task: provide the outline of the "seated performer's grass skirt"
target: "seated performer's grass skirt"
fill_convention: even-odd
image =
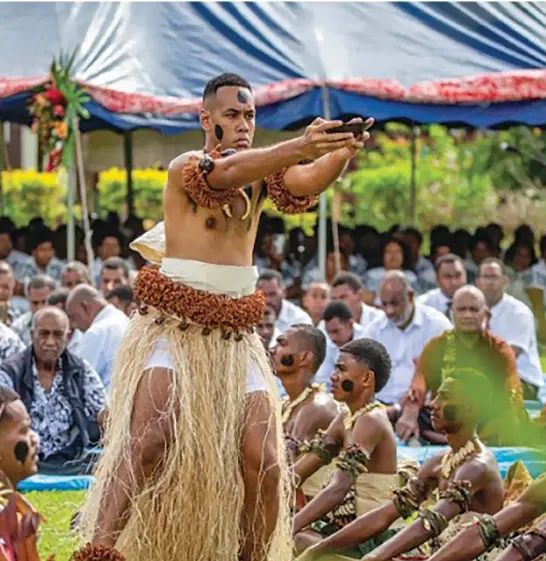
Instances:
[[[117,355],[112,383],[112,400],[103,456],[96,473],[96,483],[87,498],[82,515],[82,530],[86,541],[90,539],[102,501],[107,501],[118,463],[131,466],[130,427],[135,395],[145,369],[157,366],[168,366],[171,373],[167,412],[174,434],[159,466],[132,500],[130,517],[115,547],[131,561],[236,561],[243,538],[241,523],[244,499],[241,447],[248,391],[266,391],[273,409],[277,411],[276,391],[268,359],[261,343],[251,327],[261,318],[265,306],[262,293],[253,293],[255,269],[251,267],[223,267],[190,261],[165,259],[160,273],[157,268],[145,268],[139,273],[135,286],[135,297],[143,304],[133,317],[127,334]],[[280,506],[276,529],[269,544],[269,560],[284,561],[291,558],[287,474],[280,416],[275,412],[275,421],[269,428],[276,436],[278,460],[281,469]]]

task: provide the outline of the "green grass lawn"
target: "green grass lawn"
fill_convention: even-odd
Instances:
[[[46,520],[40,527],[39,551],[41,560],[46,561],[50,555],[55,554],[55,561],[68,561],[77,546],[77,541],[70,531],[70,520],[82,503],[85,495],[85,491],[48,491],[46,492],[31,492],[24,495],[38,511],[43,515]]]

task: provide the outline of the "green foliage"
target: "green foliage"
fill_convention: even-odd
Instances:
[[[533,176],[521,157],[501,151],[501,143],[506,142],[520,149],[527,157],[540,154],[546,147],[546,135],[537,130],[520,127],[511,131],[480,133],[468,133],[464,131],[450,131],[438,124],[421,129],[416,141],[416,225],[424,231],[439,223],[454,227],[474,228],[485,221],[494,219],[503,190],[521,190],[533,184],[535,197],[541,187],[538,175]],[[342,222],[348,225],[366,223],[383,230],[395,223],[407,224],[409,220],[411,173],[411,148],[407,127],[396,125],[387,127],[385,133],[376,133],[373,144],[360,157],[357,170],[347,175],[342,184],[342,191],[353,195],[355,202],[344,206]],[[529,196],[528,192],[521,192],[520,197]]]
[[[6,214],[11,217],[18,226],[26,225],[32,218],[41,216],[49,226],[54,227],[58,221],[65,221],[67,209],[65,189],[60,179],[60,175],[56,173],[40,172],[33,170],[15,170],[2,172],[2,187],[6,210]]]

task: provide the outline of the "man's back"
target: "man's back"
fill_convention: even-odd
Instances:
[[[538,387],[543,386],[543,375],[539,357],[534,316],[530,309],[523,303],[510,295],[505,294],[499,303],[492,308],[489,328],[492,333],[503,339],[510,345],[522,351],[517,355],[518,374],[525,381]]]
[[[80,341],[77,351],[78,356],[87,360],[98,373],[106,388],[109,388],[112,371],[113,362],[119,345],[124,336],[129,323],[128,317],[112,305],[107,305],[95,318],[91,326],[83,335]]]

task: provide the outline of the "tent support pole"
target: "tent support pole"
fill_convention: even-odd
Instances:
[[[4,157],[5,149],[4,125],[4,121],[0,121],[0,213],[3,217],[6,213],[6,209],[5,198],[3,187],[2,174],[4,170],[8,167]]]
[[[67,239],[67,259],[69,262],[75,260],[75,230],[74,209],[76,185],[76,175],[75,162],[72,162],[70,169],[63,173],[62,176],[64,176],[67,188],[68,210]]]
[[[326,277],[326,271],[327,219],[327,196],[325,191],[323,191],[320,196],[319,201],[318,247],[318,263],[320,274],[323,281]],[[325,85],[321,87],[322,107],[322,111],[325,119],[330,120],[331,118],[329,102],[329,92]]]
[[[416,220],[416,158],[417,154],[416,139],[416,127],[412,125],[410,128],[410,139],[411,161],[410,190],[409,215],[409,222],[411,226],[415,226]]]
[[[134,197],[132,173],[133,169],[133,154],[132,131],[127,131],[123,133],[124,157],[127,179],[127,185],[126,202],[128,215],[134,214]]]

